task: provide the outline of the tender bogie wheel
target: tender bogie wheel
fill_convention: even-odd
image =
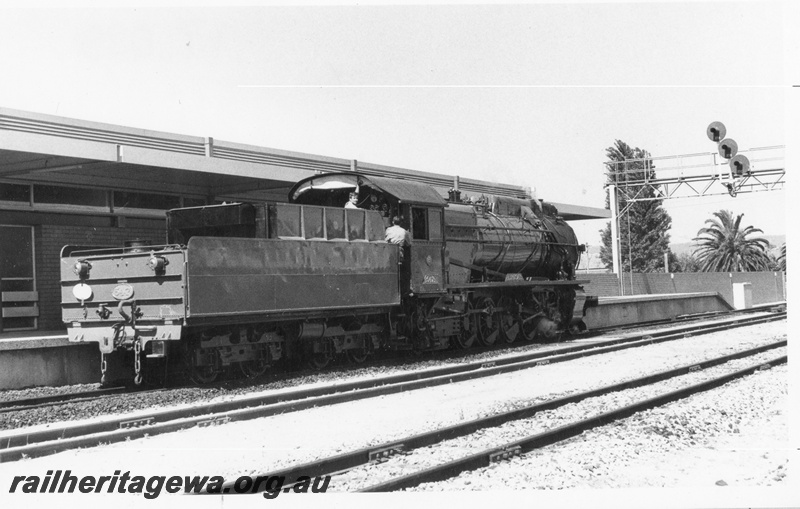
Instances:
[[[503,339],[507,343],[513,343],[519,335],[520,331],[520,326],[515,314],[516,304],[513,299],[506,297],[502,297],[498,302],[498,307],[502,309],[498,313],[498,320]]]
[[[478,333],[478,338],[481,343],[486,346],[491,346],[496,342],[500,334],[498,321],[494,303],[490,297],[482,297],[477,300],[475,304],[475,309],[481,311],[475,314],[476,318],[476,326]]]
[[[220,374],[220,370],[218,369],[219,359],[216,352],[210,353],[207,351],[203,353],[199,353],[201,341],[195,337],[195,339],[183,344],[180,354],[180,361],[183,366],[185,375],[191,383],[198,385],[210,384],[217,380]],[[212,360],[212,362],[199,362],[202,360],[207,361]],[[207,357],[213,355],[211,359]],[[207,356],[204,360],[202,356]]]
[[[314,369],[319,370],[323,369],[329,365],[332,360],[332,355],[327,353],[311,353],[309,356],[308,363],[310,367]]]
[[[263,359],[255,359],[253,360],[246,361],[239,363],[239,368],[245,378],[256,378],[264,374],[270,365]]]
[[[209,384],[214,382],[219,378],[220,372],[214,364],[197,365],[195,361],[196,358],[193,352],[188,352],[189,362],[188,370],[191,381],[199,385]]]
[[[347,358],[351,363],[356,364],[362,364],[366,361],[369,356],[370,352],[363,348],[359,348],[355,349],[350,349],[346,350],[346,354]]]
[[[372,352],[371,348],[372,344],[372,340],[369,334],[356,335],[356,340],[361,343],[359,347],[345,350],[346,357],[350,363],[359,364],[366,362]]]

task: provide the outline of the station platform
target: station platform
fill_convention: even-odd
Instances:
[[[615,297],[598,297],[597,305],[586,309],[584,320],[589,330],[671,319],[684,315],[729,311],[734,309],[718,292],[698,292],[696,293],[652,294]]]
[[[35,386],[56,386],[99,382],[100,354],[97,344],[83,344],[69,343],[66,330],[56,331],[4,332],[0,334],[0,389],[16,389]]]

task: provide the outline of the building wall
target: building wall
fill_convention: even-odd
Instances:
[[[785,274],[781,272],[766,272],[718,273],[702,272],[698,273],[634,273],[631,286],[631,274],[623,274],[624,295],[670,294],[679,293],[717,292],[729,303],[733,306],[733,283],[750,283],[754,305],[785,300]],[[589,280],[584,289],[588,295],[594,295],[603,297],[620,296],[620,284],[616,274],[602,273],[604,274],[578,274],[578,279]]]
[[[126,240],[145,239],[157,243],[163,243],[165,239],[165,220],[125,218],[124,227],[112,226],[116,219],[108,217],[62,214],[7,212],[0,212],[0,224],[18,224],[34,226],[36,289],[39,293],[39,311],[38,330],[47,331],[63,330],[60,308],[60,250],[66,245],[79,245],[121,247]]]
[[[42,225],[40,229],[41,245],[41,268],[37,274],[37,284],[39,289],[40,305],[40,316],[39,329],[44,330],[52,330],[63,328],[60,309],[60,253],[63,246],[68,245],[111,246],[116,247],[123,246],[125,241],[135,239],[146,239],[152,242],[163,243],[164,231],[163,225],[159,229],[145,228],[126,228]]]

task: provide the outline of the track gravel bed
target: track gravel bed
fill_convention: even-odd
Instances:
[[[101,476],[123,467],[138,475],[220,475],[232,480],[241,475],[253,475],[306,462],[347,450],[374,445],[484,415],[500,407],[538,398],[551,398],[637,377],[650,372],[667,369],[773,342],[786,337],[786,319],[774,322],[751,326],[598,356],[579,359],[562,364],[553,364],[504,375],[376,398],[205,428],[199,428],[101,447],[72,451],[0,465],[0,480],[18,474],[20,468],[33,471],[63,468],[82,469]]]
[[[630,418],[588,431],[579,436],[488,468],[464,473],[450,480],[420,485],[407,491],[442,491],[516,489],[558,490],[576,488],[691,487],[738,486],[773,486],[789,482],[788,460],[790,453],[787,426],[788,386],[788,365],[781,365],[729,383],[713,391],[702,393],[668,405],[639,413]]]
[[[609,355],[590,357],[559,364],[538,367],[525,373],[509,374],[489,379],[398,395],[401,401],[391,408],[393,397],[386,397],[372,403],[338,405],[329,409],[319,409],[319,415],[307,412],[292,420],[290,434],[278,434],[297,444],[293,447],[287,444],[275,455],[268,445],[263,460],[256,469],[247,469],[243,463],[235,466],[235,475],[258,475],[266,471],[284,468],[361,447],[373,446],[437,428],[495,413],[503,408],[523,406],[535,399],[551,399],[639,377],[655,371],[664,370],[774,342],[785,338],[786,320],[752,326],[618,352]],[[318,440],[319,422],[325,422],[324,440]],[[369,416],[369,426],[363,427],[363,416]]]
[[[379,484],[392,478],[402,476],[492,448],[599,414],[695,384],[760,363],[766,363],[787,353],[783,347],[742,359],[734,360],[724,364],[642,387],[630,389],[588,399],[552,410],[543,411],[530,418],[509,422],[498,427],[482,429],[472,434],[411,451],[408,455],[395,456],[380,464],[365,465],[333,478],[328,491],[356,491],[370,485]],[[546,401],[544,397],[526,401],[517,401],[498,407],[495,413],[505,412]],[[738,434],[740,417],[730,416],[729,427]],[[660,432],[670,434],[669,428],[665,427]]]
[[[0,413],[0,431],[24,428],[38,429],[46,428],[48,424],[63,422],[85,422],[108,416],[129,415],[133,418],[150,409],[160,409],[168,407],[180,408],[208,402],[227,401],[248,396],[304,387],[312,387],[378,377],[430,368],[480,361],[488,361],[516,355],[524,352],[553,350],[566,345],[564,343],[520,345],[510,349],[493,350],[471,353],[454,353],[444,358],[437,357],[416,361],[396,359],[386,364],[369,365],[361,368],[350,366],[320,373],[316,372],[277,376],[271,381],[254,384],[239,383],[210,387],[190,387],[170,389],[152,393],[131,393],[39,408]],[[4,400],[33,396],[27,391],[4,391]],[[634,335],[628,333],[606,335],[601,338],[580,339],[576,342],[593,342]],[[677,329],[687,324],[681,324],[673,327],[659,327],[659,331]],[[87,390],[94,389],[95,385],[87,385]],[[34,393],[43,396],[37,388]],[[715,323],[721,320],[708,320]]]
[[[0,430],[13,430],[26,427],[37,428],[53,423],[91,420],[99,417],[131,414],[141,411],[171,407],[179,408],[203,403],[229,401],[249,396],[370,379],[405,373],[482,361],[490,361],[530,352],[544,352],[574,345],[575,342],[562,343],[514,345],[510,348],[471,352],[443,352],[430,359],[412,360],[408,358],[392,359],[370,363],[362,367],[354,365],[337,365],[324,371],[302,371],[298,373],[277,374],[262,382],[241,380],[205,387],[181,387],[164,389],[157,392],[128,392],[118,395],[110,395],[87,401],[74,401],[50,405],[46,408],[11,410],[0,414]],[[97,390],[99,383],[58,387],[46,387],[17,390],[0,391],[0,398],[5,401],[13,401],[45,396],[52,396]],[[583,340],[590,343],[595,343],[624,336],[613,335]]]
[[[498,345],[492,349],[480,352],[478,346],[470,350],[435,353],[433,358],[411,361],[399,354],[399,357],[387,359],[377,363],[369,362],[363,367],[351,365],[342,366],[335,364],[330,370],[323,372],[302,372],[276,376],[277,380],[248,385],[244,380],[212,389],[219,392],[215,397],[238,393],[237,391],[278,389],[297,384],[306,384],[323,383],[337,379],[350,373],[354,376],[371,376],[372,371],[381,369],[402,371],[438,366],[443,362],[460,363],[472,362],[483,359],[488,360],[511,354],[542,349],[551,349],[563,345],[563,343],[546,344],[517,342],[509,347]],[[600,336],[588,335],[584,337],[584,341],[598,341],[650,332],[668,330],[683,327],[697,323],[715,323],[732,319],[740,314],[734,313],[705,317],[700,320],[676,321],[672,323],[634,326],[608,330]],[[0,389],[0,401],[11,401],[91,391],[101,388],[99,383],[58,386],[34,387],[20,389]],[[767,316],[765,311],[756,311],[743,316]],[[345,369],[349,373],[341,373]]]
[[[14,389],[0,390],[0,401],[5,402],[17,401],[35,398],[66,395],[76,393],[89,392],[94,391],[100,388],[100,383],[93,384],[79,384],[62,386],[46,387],[35,387],[23,389]]]

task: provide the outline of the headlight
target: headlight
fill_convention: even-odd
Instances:
[[[146,265],[157,274],[163,274],[167,265],[170,264],[168,260],[161,256],[151,256]]]
[[[78,260],[73,266],[73,271],[79,278],[84,279],[89,277],[90,270],[92,266],[88,261],[82,260]]]

